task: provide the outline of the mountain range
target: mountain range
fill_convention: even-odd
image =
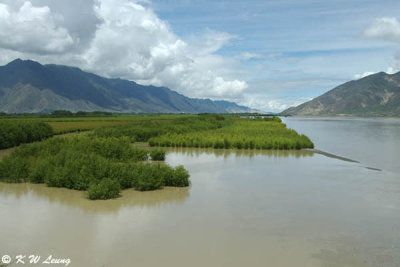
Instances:
[[[400,116],[400,72],[395,74],[389,74],[382,72],[370,75],[361,79],[348,82],[341,85],[314,99],[295,107],[291,107],[280,114],[303,116],[335,116],[339,115],[362,116]]]
[[[147,86],[138,84],[132,81],[120,79],[109,79],[84,71],[79,68],[52,64],[44,65],[34,61],[17,59],[4,66],[0,66],[0,112],[11,113],[47,113],[56,110],[66,110],[74,112],[81,111],[104,111],[124,113],[227,113],[250,112],[255,111],[247,107],[240,106],[235,103],[226,101],[215,101],[208,99],[189,98],[165,87]]]

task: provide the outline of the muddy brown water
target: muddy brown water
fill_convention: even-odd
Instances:
[[[389,162],[384,159],[400,158],[399,143],[400,129],[395,119],[389,121],[386,129],[380,122],[369,119],[372,127],[381,126],[379,131],[372,129],[364,137],[364,148],[359,148],[359,139],[356,147],[351,151],[352,138],[346,143],[335,130],[354,132],[346,119],[331,121],[291,118],[284,123],[309,135],[318,149],[360,162],[350,162],[307,151],[247,151],[200,149],[168,149],[167,163],[174,165],[182,164],[190,171],[192,184],[187,188],[171,188],[150,192],[124,191],[122,197],[114,200],[100,201],[87,200],[83,192],[28,184],[0,184],[0,255],[37,254],[43,257],[71,258],[71,266],[292,266],[299,267],[386,266],[400,266],[400,166],[394,160]],[[368,123],[361,119],[352,121],[352,126],[359,123],[360,130],[368,131]],[[381,172],[366,167],[381,168]],[[327,141],[339,143],[327,145]]]

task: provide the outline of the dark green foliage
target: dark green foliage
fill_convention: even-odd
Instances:
[[[29,182],[34,183],[43,183],[45,182],[46,174],[54,167],[50,165],[50,161],[46,159],[40,159],[36,161],[30,172],[29,177]]]
[[[0,149],[2,149],[17,146],[23,143],[29,143],[47,138],[53,135],[53,131],[51,127],[47,124],[42,122],[37,122],[25,120],[14,121],[8,120],[0,120]]]
[[[73,113],[71,111],[63,110],[54,110],[51,114],[51,116],[58,117],[69,117],[73,116]]]
[[[164,186],[182,186],[182,170],[178,171],[165,164],[142,163],[148,156],[149,151],[133,147],[127,138],[101,138],[82,135],[63,137],[51,138],[41,142],[21,145],[11,155],[4,157],[0,164],[0,180],[7,182],[23,182],[44,183],[52,187],[61,187],[79,190],[89,190],[89,199],[103,199],[117,197],[121,189],[134,188],[141,191],[160,189]]]
[[[164,161],[165,159],[165,154],[166,154],[165,150],[159,149],[155,149],[150,152],[150,158],[154,161]]]
[[[189,186],[190,182],[189,181],[189,176],[190,176],[187,170],[181,165],[180,165],[173,170],[173,174],[170,176],[167,177],[171,179],[165,182],[165,184],[169,186],[182,187],[184,187]]]
[[[79,111],[75,113],[65,110],[55,110],[49,115],[52,117],[88,117],[109,116],[114,115],[110,112],[102,111],[95,111],[91,112]]]
[[[82,111],[78,111],[78,112],[74,114],[77,117],[93,117],[100,116],[98,117],[108,116],[112,116],[113,114],[111,112],[101,111],[86,112]]]
[[[5,156],[1,162],[0,163],[0,176],[3,181],[7,182],[16,183],[23,182],[27,181],[29,174],[29,159],[20,157],[16,158],[12,158],[11,156]]]
[[[107,178],[102,180],[97,184],[91,184],[89,187],[88,191],[88,195],[89,199],[95,200],[96,199],[107,199],[116,198],[119,196],[121,188],[120,189],[120,185],[117,181]]]
[[[136,186],[138,178],[140,174],[141,168],[139,168],[137,163],[132,163],[128,164],[115,164],[111,165],[111,167],[109,171],[109,175],[114,179],[119,181],[119,185],[120,184],[122,189],[133,188]]]
[[[118,126],[116,127],[105,127],[99,128],[94,130],[93,133],[95,136],[107,138],[108,137],[117,137],[115,138],[124,137],[129,137],[130,141],[133,142],[137,141],[141,142],[142,141],[146,141],[150,138],[156,136],[157,136],[163,133],[159,128],[158,130],[156,126],[154,129],[144,127],[134,126]]]
[[[189,173],[183,166],[179,166],[175,168],[171,168],[170,166],[163,164],[138,164],[139,171],[139,175],[135,185],[134,186],[137,190],[144,191],[149,190],[153,190],[161,188],[164,186],[185,187],[190,185],[189,178]]]
[[[144,164],[139,166],[140,172],[139,170],[139,175],[136,182],[135,187],[137,190],[142,191],[154,190],[162,188],[164,184],[164,180],[163,173],[160,169],[159,166],[151,164]]]

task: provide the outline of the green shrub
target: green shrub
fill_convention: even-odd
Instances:
[[[130,163],[128,164],[113,164],[108,175],[113,179],[117,180],[119,183],[121,187],[121,189],[126,189],[135,187],[139,174],[139,169],[136,163]]]
[[[139,174],[134,188],[140,191],[146,191],[159,189],[163,187],[164,183],[164,181],[162,173],[160,170],[159,165],[147,164],[141,164],[140,167]]]
[[[150,152],[150,156],[153,161],[164,161],[166,157],[166,155],[165,157],[166,153],[165,150],[159,149],[155,149]]]
[[[115,198],[119,197],[121,188],[120,189],[120,185],[117,181],[107,178],[100,180],[100,182],[96,184],[91,184],[88,189],[88,195],[89,199],[95,200],[96,199],[108,199]]]
[[[189,181],[189,176],[190,176],[188,172],[184,167],[180,165],[173,169],[171,179],[165,182],[165,184],[166,186],[183,187],[189,186],[190,182]]]
[[[39,161],[38,159],[32,167],[31,170],[29,177],[29,182],[34,183],[44,183],[45,181],[46,173],[51,172],[52,174],[52,167],[49,163],[51,162],[47,159],[40,159]]]
[[[0,178],[1,180],[6,182],[17,183],[24,182],[28,180],[30,170],[29,167],[29,160],[28,158],[24,158],[18,157],[19,158],[14,158],[11,156],[5,156],[1,162],[0,163]]]
[[[51,127],[47,123],[24,120],[0,120],[0,149],[2,149],[17,146],[23,143],[30,143],[35,141],[39,141],[49,137],[53,135],[53,131]]]
[[[127,138],[100,138],[92,136],[69,136],[52,138],[42,142],[23,145],[15,149],[11,155],[4,157],[0,164],[0,180],[7,182],[21,182],[44,183],[51,187],[60,187],[78,190],[88,190],[90,199],[102,199],[116,197],[114,184],[118,185],[118,190],[132,188],[142,191],[159,189],[166,185],[166,180],[170,186],[179,173],[166,164],[143,163],[143,160],[147,159],[149,151],[132,147]]]

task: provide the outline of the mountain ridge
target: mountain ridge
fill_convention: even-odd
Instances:
[[[285,115],[306,116],[360,116],[400,116],[400,72],[393,74],[388,74],[384,72],[379,72],[357,80],[353,80],[340,85],[317,97],[309,101],[294,107],[287,109],[280,113]]]
[[[255,112],[251,109],[228,101],[215,101],[208,99],[189,98],[166,87],[161,87],[140,85],[135,82],[118,78],[106,78],[74,67],[52,64],[43,65],[36,61],[16,59],[3,66],[0,66],[0,112],[11,113],[45,113],[62,109],[74,112],[81,111],[106,111],[120,113],[220,113]]]

